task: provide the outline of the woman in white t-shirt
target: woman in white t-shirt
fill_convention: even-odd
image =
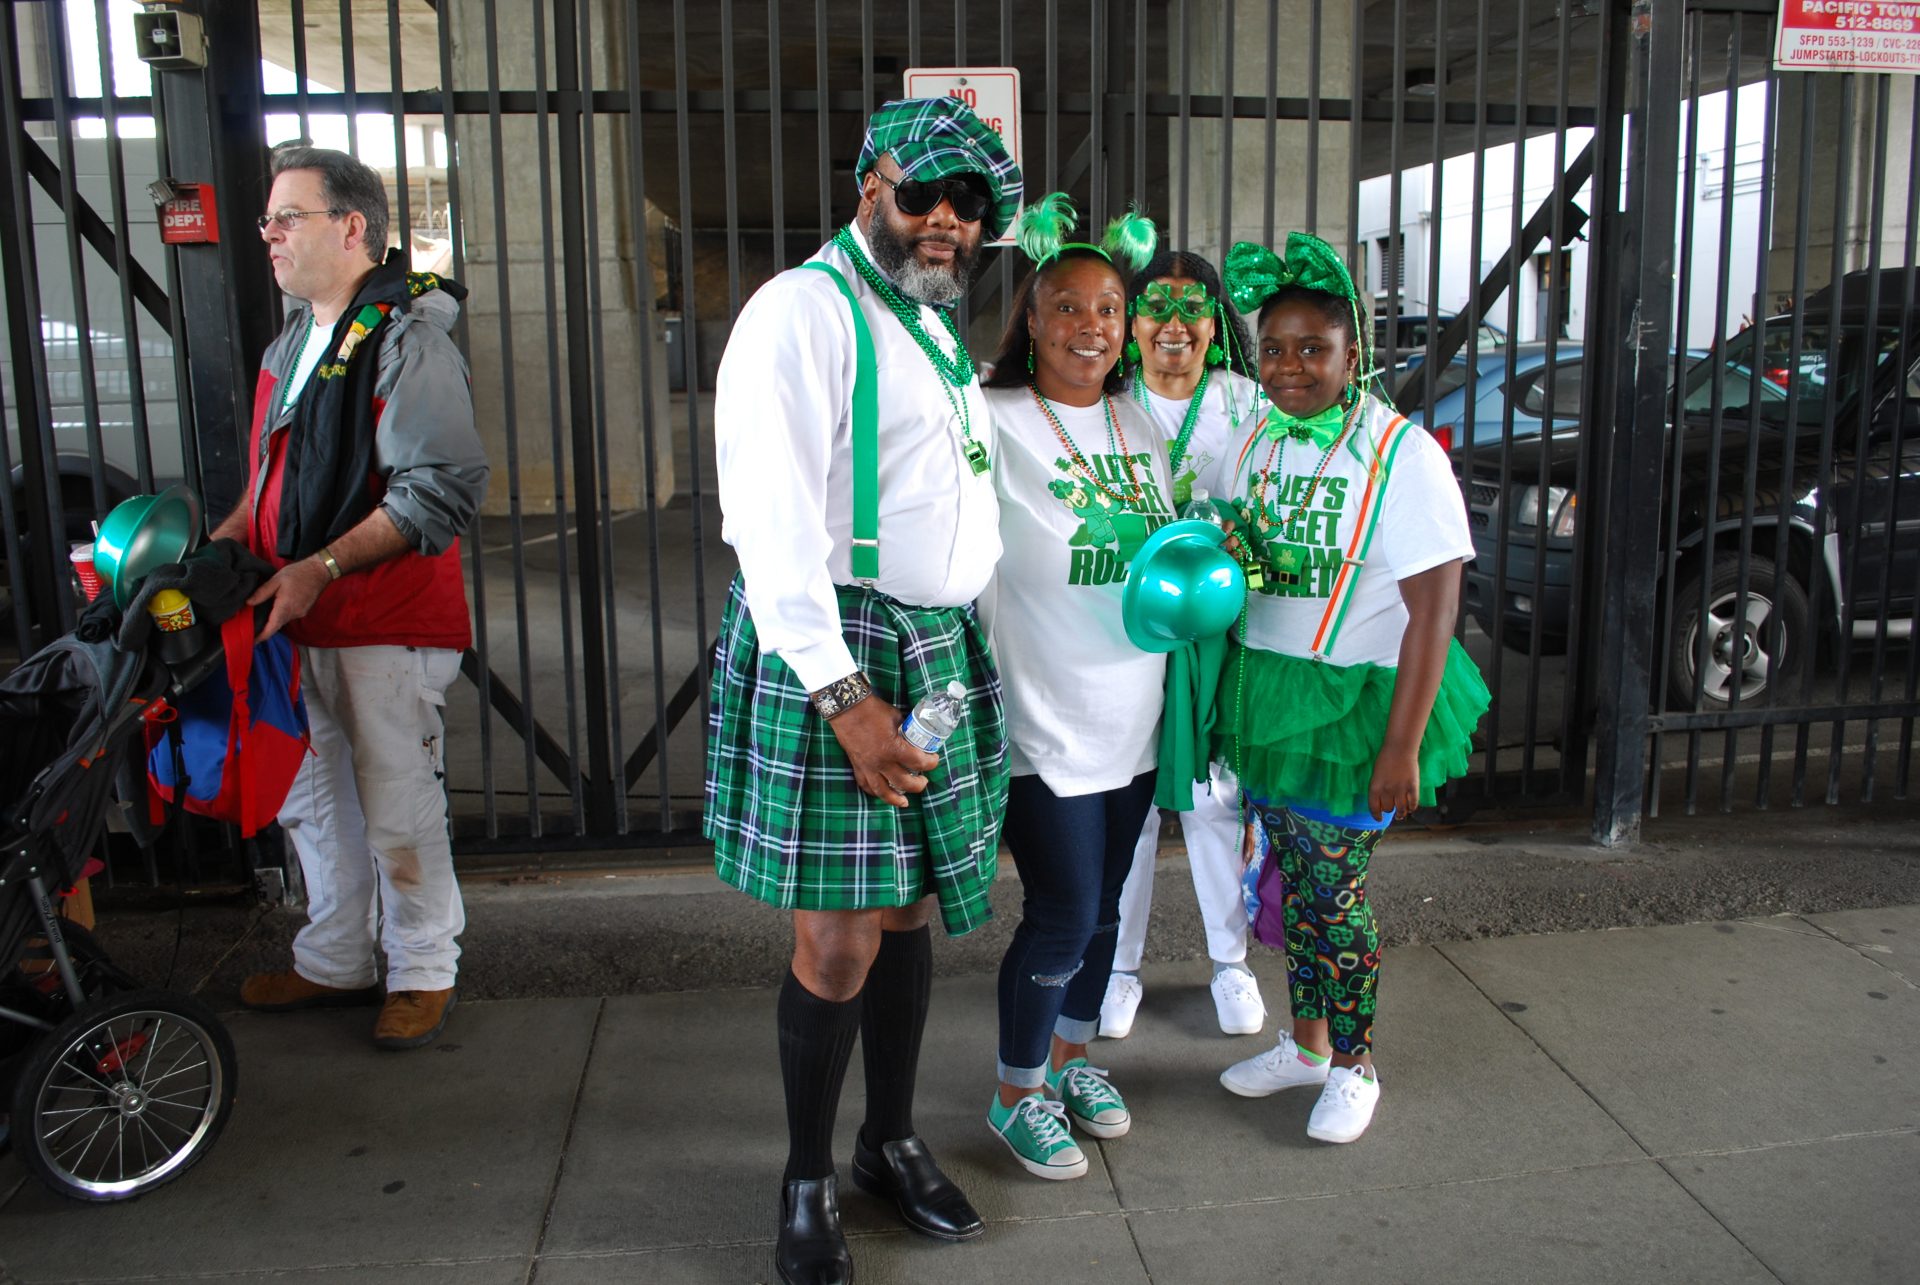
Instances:
[[[1169,447],[1175,509],[1184,511],[1197,478],[1213,475],[1221,457],[1242,438],[1241,427],[1266,411],[1252,377],[1251,348],[1243,320],[1223,294],[1216,270],[1206,259],[1185,251],[1161,251],[1134,277],[1129,302],[1130,337],[1125,354],[1130,373],[1129,398],[1152,416]],[[1248,923],[1240,888],[1240,821],[1235,778],[1216,763],[1206,791],[1195,792],[1193,809],[1180,815],[1181,828],[1212,966],[1210,988],[1223,1034],[1256,1034],[1264,1028],[1265,1009],[1256,980],[1246,964]],[[1100,1035],[1122,1039],[1130,1033],[1144,990],[1139,978],[1151,905],[1160,823],[1159,809],[1149,809],[1120,901],[1120,925],[1112,973],[1101,1008]]]
[[[1473,729],[1490,704],[1487,687],[1454,636],[1462,564],[1474,554],[1465,507],[1446,455],[1433,439],[1365,390],[1373,375],[1367,327],[1346,265],[1326,242],[1296,232],[1288,238],[1285,259],[1249,242],[1231,247],[1223,274],[1235,304],[1258,313],[1260,379],[1273,408],[1223,460],[1210,488],[1230,499],[1266,581],[1249,599],[1231,661],[1221,680],[1215,754],[1234,767],[1284,883],[1284,927],[1293,1023],[1274,1049],[1231,1067],[1220,1076],[1227,1089],[1254,1098],[1299,1085],[1320,1087],[1308,1136],[1335,1143],[1354,1142],[1370,1123],[1380,1092],[1371,1056],[1380,944],[1365,884],[1370,854],[1394,816],[1432,802],[1438,785],[1465,773]]]
[[[1030,205],[1015,233],[1036,266],[1017,292],[986,394],[994,419],[1003,555],[980,607],[1002,678],[1013,774],[1003,832],[1024,886],[1023,914],[999,971],[999,1089],[989,1106],[989,1123],[1028,1171],[1052,1180],[1082,1176],[1088,1165],[1069,1128],[1111,1139],[1131,1128],[1127,1105],[1100,1069],[1086,1065],[1086,1044],[1095,1034],[1114,947],[1119,895],[1154,788],[1165,657],[1135,648],[1126,637],[1119,608],[1128,562],[1150,532],[1174,517],[1165,445],[1151,418],[1126,399],[1118,365],[1125,340],[1126,276],[1152,253],[1154,227],[1138,214],[1115,220],[1100,243],[1065,242],[1075,216],[1063,193]]]

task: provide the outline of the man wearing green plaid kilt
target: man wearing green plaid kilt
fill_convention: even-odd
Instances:
[[[991,420],[951,311],[972,277],[983,241],[1002,234],[1020,204],[1021,176],[998,136],[953,98],[889,102],[873,117],[856,167],[857,217],[804,266],[775,276],[742,309],[720,366],[714,421],[725,536],[740,558],[716,648],[708,747],[706,827],[723,880],[794,915],[795,949],[776,1014],[790,1140],[775,1261],[782,1282],[850,1282],[853,1264],[840,1229],[831,1141],[842,1082],[856,1035],[862,1046],[868,1099],[851,1166],[855,1185],[893,1204],[909,1228],[944,1241],[973,1238],[985,1225],[913,1131],[911,1100],[930,994],[932,905],[955,936],[985,923],[1009,779],[999,680],[972,606],[1000,555]],[[905,710],[956,683],[965,691],[965,718],[934,754],[902,735]]]

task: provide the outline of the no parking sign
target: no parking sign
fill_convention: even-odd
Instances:
[[[909,98],[952,97],[963,102],[989,127],[998,132],[1016,165],[1021,163],[1020,71],[1013,67],[946,67],[942,68],[910,68],[904,74],[905,95]],[[1010,238],[1003,238],[997,244],[1011,244]]]

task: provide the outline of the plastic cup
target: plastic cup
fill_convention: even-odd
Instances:
[[[95,600],[102,590],[103,586],[94,564],[94,543],[74,543],[69,553],[74,574],[88,603]]]

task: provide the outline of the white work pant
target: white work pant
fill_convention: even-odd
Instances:
[[[1241,819],[1238,812],[1238,782],[1230,769],[1214,764],[1210,778],[1210,793],[1195,786],[1195,809],[1180,814],[1194,886],[1211,960],[1220,963],[1242,963],[1247,955],[1248,921],[1241,894]],[[1158,808],[1149,810],[1120,899],[1120,923],[1113,968],[1117,971],[1135,972],[1141,966],[1150,914],[1160,817]]]
[[[307,888],[309,921],[292,946],[296,971],[315,983],[360,989],[377,981],[376,941],[387,955],[387,990],[443,990],[453,986],[465,913],[452,865],[443,774],[444,693],[459,671],[459,653],[450,649],[369,646],[342,648],[300,648],[301,682],[311,726],[312,746],[279,817],[299,860]]]

